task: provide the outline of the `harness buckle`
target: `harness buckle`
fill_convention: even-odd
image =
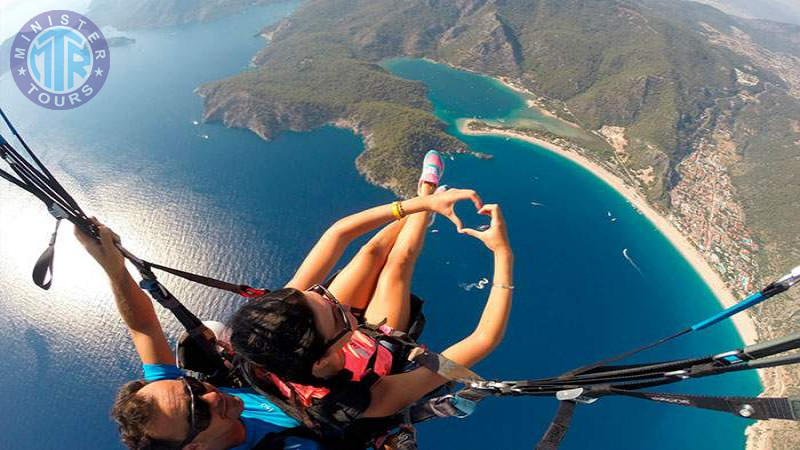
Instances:
[[[148,279],[146,278],[141,280],[139,284],[140,288],[146,290],[154,297],[158,299],[164,300],[168,297],[164,287],[155,279]]]
[[[588,388],[574,388],[556,392],[556,398],[560,401],[572,401],[578,403],[587,404],[591,404],[597,401],[598,398],[589,396],[584,394],[588,391]]]
[[[742,354],[741,350],[735,350],[727,352],[718,354],[713,356],[712,360],[716,362],[721,362],[725,364],[725,365],[729,365],[743,361]]]
[[[513,394],[522,393],[522,390],[515,386],[514,382],[495,381],[479,380],[471,383],[468,385],[472,388],[480,390],[487,390],[496,392],[502,394]]]
[[[663,375],[666,377],[677,377],[682,379],[686,379],[690,378],[689,373],[687,370],[678,370],[676,371],[668,372]]]
[[[54,218],[58,220],[67,219],[69,215],[62,207],[55,203],[51,203],[48,207],[48,211]]]

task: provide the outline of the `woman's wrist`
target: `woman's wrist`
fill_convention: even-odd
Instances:
[[[504,246],[499,246],[492,250],[496,259],[499,258],[513,262],[514,255],[511,247],[507,245],[502,245]]]
[[[405,216],[424,211],[428,211],[432,208],[429,200],[432,196],[422,196],[420,197],[415,197],[407,200],[403,200],[400,202]]]
[[[508,289],[513,289],[514,284],[513,279],[513,254],[509,248],[499,248],[495,250],[495,269],[492,283],[495,286],[505,287]]]

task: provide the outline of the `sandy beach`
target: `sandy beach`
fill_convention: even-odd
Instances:
[[[560,147],[546,141],[522,134],[503,130],[480,131],[472,130],[467,127],[469,119],[458,121],[458,130],[465,135],[491,135],[518,139],[531,143],[560,155],[581,166],[606,183],[622,195],[652,223],[673,245],[692,266],[710,288],[724,308],[730,307],[738,301],[718,274],[698,251],[669,220],[658,212],[632,187],[603,167],[577,152]],[[745,313],[733,317],[733,322],[743,341],[748,345],[757,341],[757,332],[754,324],[750,317]]]

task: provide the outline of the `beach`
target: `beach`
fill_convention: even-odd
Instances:
[[[469,120],[459,120],[458,125],[459,132],[468,135],[487,135],[518,139],[528,142],[555,153],[579,165],[600,179],[619,193],[651,222],[671,243],[690,264],[712,291],[723,307],[727,308],[738,302],[718,273],[713,269],[699,252],[689,241],[668,219],[658,212],[632,187],[627,184],[620,178],[590,159],[574,151],[560,147],[544,140],[506,130],[473,130],[468,127]],[[755,325],[750,317],[745,313],[734,316],[732,319],[737,331],[746,345],[756,343],[758,336]]]

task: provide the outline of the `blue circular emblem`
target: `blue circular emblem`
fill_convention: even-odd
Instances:
[[[13,41],[10,58],[10,65],[13,77],[20,91],[33,102],[48,109],[59,110],[71,109],[86,103],[98,93],[107,78],[110,66],[110,54],[108,44],[101,30],[88,18],[76,12],[65,10],[54,10],[39,14],[25,23]]]

